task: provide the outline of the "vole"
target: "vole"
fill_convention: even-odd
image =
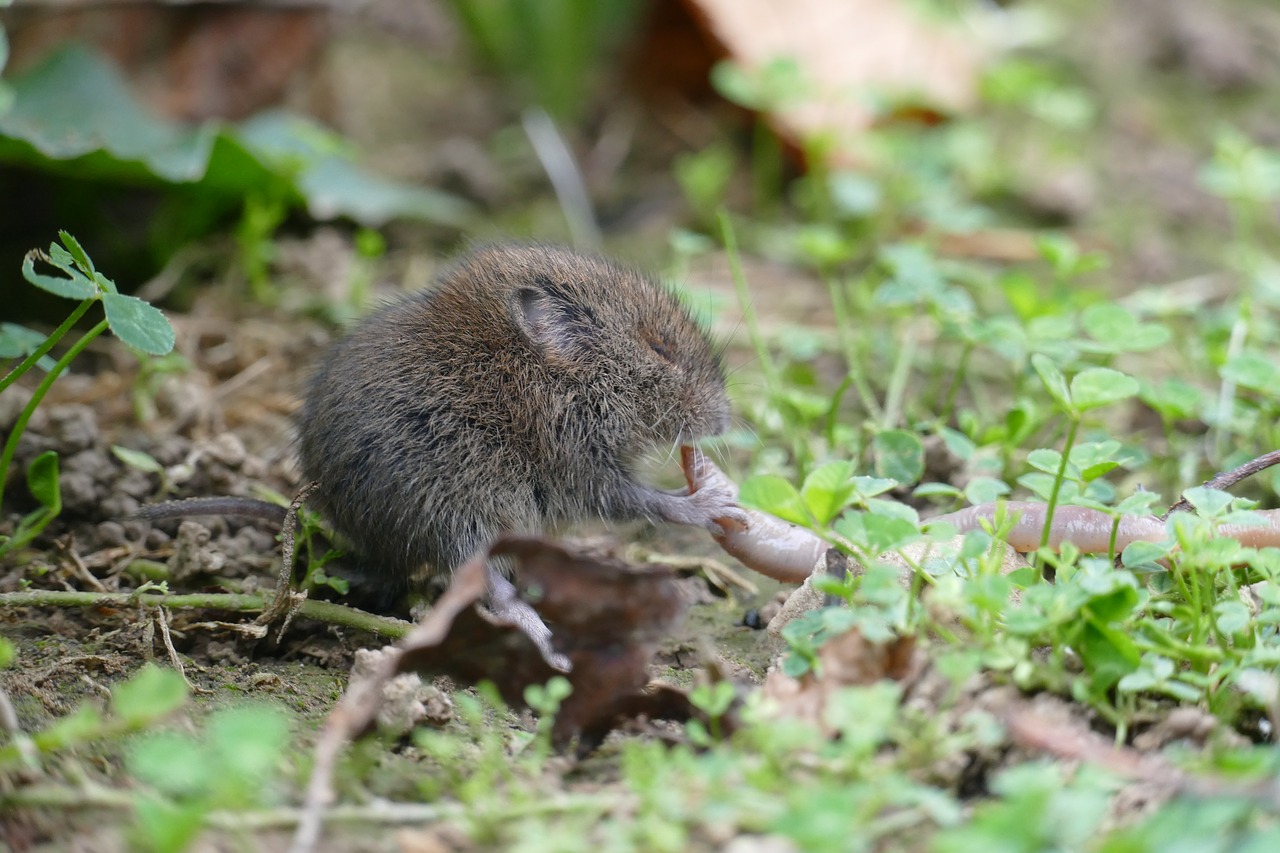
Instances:
[[[588,518],[665,520],[721,532],[716,519],[742,517],[729,492],[710,488],[690,494],[664,492],[636,480],[635,463],[649,451],[723,433],[730,413],[719,355],[685,307],[666,287],[638,272],[596,256],[540,245],[500,245],[475,249],[445,271],[433,287],[389,303],[360,322],[324,356],[307,389],[298,427],[298,449],[304,478],[320,482],[311,500],[336,531],[348,540],[362,565],[390,594],[398,594],[432,573],[450,572],[504,532],[536,532]],[[527,624],[530,614],[499,566],[490,566],[490,609]],[[215,506],[199,499],[144,508],[144,517],[156,518],[199,513],[246,514],[248,500]],[[255,514],[278,519],[283,510],[263,504]]]

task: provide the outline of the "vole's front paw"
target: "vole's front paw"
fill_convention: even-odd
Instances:
[[[694,493],[680,496],[671,495],[663,508],[665,517],[672,522],[702,527],[716,537],[722,536],[727,532],[726,524],[744,529],[748,526],[747,515],[737,503],[736,496],[730,489],[713,486],[705,486]]]

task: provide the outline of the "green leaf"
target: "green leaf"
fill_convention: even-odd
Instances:
[[[1239,634],[1247,630],[1251,621],[1251,616],[1247,607],[1241,602],[1237,600],[1225,600],[1217,603],[1213,609],[1216,619],[1218,629],[1226,634]]]
[[[208,729],[212,747],[225,771],[257,787],[275,770],[281,755],[289,742],[289,719],[281,708],[263,703],[221,710],[209,719]]]
[[[108,278],[101,273],[94,271],[93,278],[102,293],[107,294],[113,294],[118,293],[118,289],[114,281]]]
[[[876,515],[906,520],[914,526],[918,526],[919,520],[919,514],[914,507],[896,500],[874,498],[867,501],[867,510]]]
[[[846,538],[857,547],[872,554],[877,554],[896,549],[921,539],[923,535],[916,524],[904,519],[869,513],[851,513],[844,516],[835,523],[834,528],[838,533]]]
[[[963,492],[956,487],[949,484],[934,482],[920,484],[912,490],[912,496],[918,498],[932,497],[951,498],[963,498]]]
[[[1049,394],[1063,411],[1073,411],[1071,396],[1064,375],[1056,364],[1044,355],[1037,353],[1031,357],[1031,363]]]
[[[1147,388],[1140,394],[1143,400],[1167,420],[1184,419],[1196,416],[1204,403],[1205,395],[1201,390],[1179,379],[1172,378],[1162,381],[1160,385]]]
[[[966,435],[948,427],[939,427],[937,433],[950,453],[963,461],[967,461],[973,456],[977,449],[975,443]]]
[[[1199,514],[1206,517],[1215,517],[1225,512],[1234,498],[1230,493],[1220,490],[1199,486],[1185,489],[1183,497],[1194,506]]]
[[[1030,452],[1027,457],[1028,464],[1040,471],[1056,475],[1062,462],[1062,456],[1060,452],[1050,449],[1037,449]]]
[[[853,463],[846,461],[832,461],[813,470],[806,478],[801,490],[801,495],[805,504],[821,526],[825,526],[847,506],[855,491],[854,487],[850,480],[854,470]]]
[[[1088,368],[1076,375],[1071,381],[1070,395],[1078,412],[1111,404],[1136,395],[1139,388],[1138,382],[1130,376],[1119,371],[1108,368]]]
[[[312,217],[324,220],[347,216],[366,226],[377,227],[396,217],[412,218],[457,227],[465,225],[474,214],[474,208],[460,198],[442,192],[391,181],[370,172],[350,159],[349,146],[342,138],[304,118],[277,111],[270,111],[255,116],[235,131],[238,141],[261,162],[281,174],[292,175]]]
[[[875,472],[880,477],[896,480],[899,484],[907,485],[917,482],[924,474],[924,446],[919,437],[913,433],[905,430],[887,430],[876,434],[872,441],[872,450]]]
[[[1037,472],[1030,472],[1018,478],[1017,483],[1032,493],[1043,502],[1048,502],[1052,496],[1057,478],[1053,475]],[[1078,481],[1071,479],[1064,479],[1058,487],[1058,504],[1072,502],[1080,492]]]
[[[15,359],[24,358],[36,351],[46,342],[47,336],[36,331],[14,323],[4,322],[0,324],[0,359]],[[46,354],[35,363],[46,372],[52,369],[57,363]]]
[[[47,728],[35,734],[32,738],[41,752],[52,752],[92,740],[103,732],[104,722],[99,711],[84,704],[70,714],[60,718]]]
[[[94,283],[77,272],[73,272],[69,278],[40,274],[35,271],[34,260],[42,254],[34,249],[24,257],[21,271],[25,280],[45,291],[60,297],[80,300],[98,297],[99,290]],[[42,259],[52,262],[47,256]]]
[[[1122,515],[1146,515],[1151,513],[1154,506],[1161,503],[1160,493],[1154,492],[1140,491],[1133,494],[1123,500],[1115,506],[1115,511]]]
[[[180,732],[164,731],[147,735],[134,742],[125,757],[131,775],[172,797],[197,797],[206,795],[216,782],[215,777],[219,770],[212,759],[214,750],[207,749],[192,736]]]
[[[136,99],[114,64],[76,44],[51,54],[46,60],[13,80],[13,108],[0,116],[0,162],[73,173],[78,180],[99,179],[152,186],[158,183],[199,188],[201,201],[215,212],[235,209],[251,193],[264,193],[293,202],[304,201],[314,217],[348,216],[373,227],[395,217],[412,217],[457,228],[473,216],[473,207],[453,195],[382,179],[350,161],[350,144],[306,119],[279,113],[262,113],[239,127],[211,121],[189,126],[152,114]]]
[[[134,811],[137,821],[136,830],[139,837],[133,842],[154,853],[180,853],[189,849],[201,831],[207,808],[202,802],[179,805],[161,797],[138,794],[135,798]]]
[[[1167,327],[1154,323],[1140,323],[1130,311],[1112,302],[1100,302],[1086,308],[1082,316],[1082,326],[1087,333],[1102,345],[1101,349],[1108,352],[1140,352],[1155,349],[1167,343],[1172,335]]]
[[[76,238],[65,230],[58,230],[59,237],[78,268],[89,278],[93,278],[96,271],[90,258]]]
[[[896,487],[900,484],[894,479],[860,476],[851,478],[860,498],[865,500],[888,491]]]
[[[743,483],[740,489],[740,501],[746,506],[762,510],[785,520],[809,527],[813,522],[799,493],[791,482],[777,475],[758,475],[750,478]]]
[[[1132,638],[1123,630],[1090,617],[1084,626],[1078,647],[1087,670],[1090,674],[1090,687],[1096,694],[1110,689],[1123,677],[1137,669],[1142,655]]]
[[[378,227],[395,218],[409,218],[460,228],[465,226],[474,213],[473,208],[460,198],[440,191],[398,183],[379,176],[351,161],[337,157],[328,157],[314,164],[298,175],[298,185],[307,203],[308,212],[316,219],[329,220],[346,216],[365,226]]]
[[[1118,467],[1119,463],[1115,461],[1103,461],[1090,466],[1079,471],[1079,478],[1086,483],[1095,480]]]
[[[26,475],[29,490],[42,506],[21,518],[10,537],[0,537],[0,555],[22,548],[36,538],[61,511],[62,506],[58,478],[58,457],[56,451],[47,451],[37,457],[28,467]]]
[[[175,340],[174,330],[162,312],[137,297],[114,293],[104,293],[102,299],[107,320],[112,332],[123,342],[133,348],[152,355],[164,355],[172,350]]]
[[[77,265],[75,257],[64,247],[56,243],[50,243],[47,260],[53,266],[70,276],[76,277],[83,276],[92,281],[92,275],[87,273]]]
[[[1009,485],[1002,481],[991,477],[979,476],[972,479],[967,483],[964,489],[965,497],[971,505],[975,505],[994,502],[1007,495],[1012,491]]]
[[[32,496],[55,515],[61,510],[59,482],[59,461],[57,452],[50,450],[39,455],[29,465],[26,473],[29,490]]]
[[[758,78],[758,73],[754,75],[741,65],[728,60],[724,60],[715,64],[710,71],[709,80],[714,89],[726,100],[749,109],[763,109],[767,107],[766,96]]]
[[[172,182],[195,182],[204,175],[217,129],[212,122],[192,130],[144,111],[115,66],[76,44],[52,54],[47,60],[12,81],[15,97],[12,109],[0,119],[0,134],[8,138],[0,150],[5,159],[17,159],[25,147],[32,153],[60,162],[79,158],[96,160],[93,166],[101,169],[106,158],[120,163],[120,172],[132,172],[135,177],[155,175]]]
[[[187,698],[188,688],[182,676],[174,671],[160,668],[150,663],[143,665],[137,674],[127,681],[113,687],[111,702],[114,713],[131,727],[139,727],[170,712],[183,704]]]
[[[119,460],[130,467],[145,473],[162,473],[165,468],[152,456],[144,452],[118,445],[111,445],[111,452]]]
[[[1132,614],[1140,599],[1138,591],[1130,586],[1121,586],[1108,593],[1091,598],[1086,609],[1098,619],[1105,623],[1116,623],[1124,621]]]
[[[1268,391],[1276,386],[1280,370],[1271,359],[1255,353],[1243,353],[1228,360],[1221,369],[1221,377],[1240,386],[1260,391]]]
[[[1022,444],[1037,428],[1039,415],[1033,402],[1028,399],[1022,399],[1006,413],[1005,421],[1006,435],[1005,444],[1010,446]]]

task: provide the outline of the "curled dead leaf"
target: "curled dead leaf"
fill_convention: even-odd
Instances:
[[[871,684],[884,679],[905,682],[914,681],[924,666],[923,654],[918,653],[914,637],[899,637],[884,643],[875,643],[868,640],[855,628],[829,639],[818,649],[818,671],[809,671],[797,678],[787,675],[776,667],[770,670],[763,686],[763,694],[778,715],[806,721],[830,735],[836,734],[828,719],[827,710],[833,695],[845,687]]]

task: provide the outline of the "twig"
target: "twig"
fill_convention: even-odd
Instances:
[[[1045,752],[1058,758],[1094,764],[1124,778],[1162,785],[1170,795],[1181,794],[1209,798],[1247,799],[1273,811],[1280,805],[1280,789],[1272,779],[1264,777],[1256,781],[1243,781],[1216,774],[1194,776],[1171,763],[1160,753],[1143,753],[1130,747],[1120,746],[1075,721],[1061,721],[1036,711],[1023,699],[1016,703],[993,709],[1008,730],[1011,741],[1024,748]]]
[[[0,794],[0,807],[22,806],[52,808],[105,808],[131,810],[136,806],[136,793],[95,784],[77,786],[39,785],[27,786]],[[326,818],[333,823],[387,825],[428,823],[459,817],[466,813],[466,805],[459,803],[409,803],[378,800],[366,804],[334,806],[327,811]],[[233,831],[249,831],[296,827],[304,818],[303,808],[282,807],[241,811],[215,810],[204,815],[204,823],[208,828]],[[628,804],[629,795],[597,793],[549,797],[538,801],[509,804],[504,813],[510,818],[581,811],[610,812]]]
[[[106,588],[97,577],[92,574],[79,554],[71,537],[55,542],[55,548],[62,552],[62,556],[71,564],[77,577],[91,588],[99,592],[107,592]]]
[[[271,624],[282,618],[285,623],[281,629],[281,636],[287,626],[289,614],[297,610],[306,597],[305,593],[297,594],[293,588],[293,571],[295,555],[295,544],[298,513],[303,503],[320,485],[319,481],[310,481],[295,496],[286,513],[282,527],[282,565],[277,579],[276,596],[258,621],[263,624]]]
[[[263,595],[228,593],[165,594],[101,593],[49,590],[0,593],[0,607],[167,607],[179,609],[194,609],[203,608],[239,612],[258,612],[264,609],[265,601]],[[411,623],[388,617],[381,617],[331,602],[306,600],[299,609],[299,616],[364,631],[395,640],[406,635],[412,627]]]
[[[1207,488],[1218,490],[1226,490],[1237,483],[1261,471],[1280,463],[1280,450],[1276,450],[1258,457],[1225,473],[1221,473],[1206,481],[1202,485]],[[1175,512],[1188,511],[1194,508],[1184,495],[1159,518],[1162,522]]]
[[[164,607],[158,607],[155,613],[155,620],[160,632],[171,666],[182,676],[188,687],[194,687],[187,676],[180,657],[173,644],[170,631],[168,610]]]

